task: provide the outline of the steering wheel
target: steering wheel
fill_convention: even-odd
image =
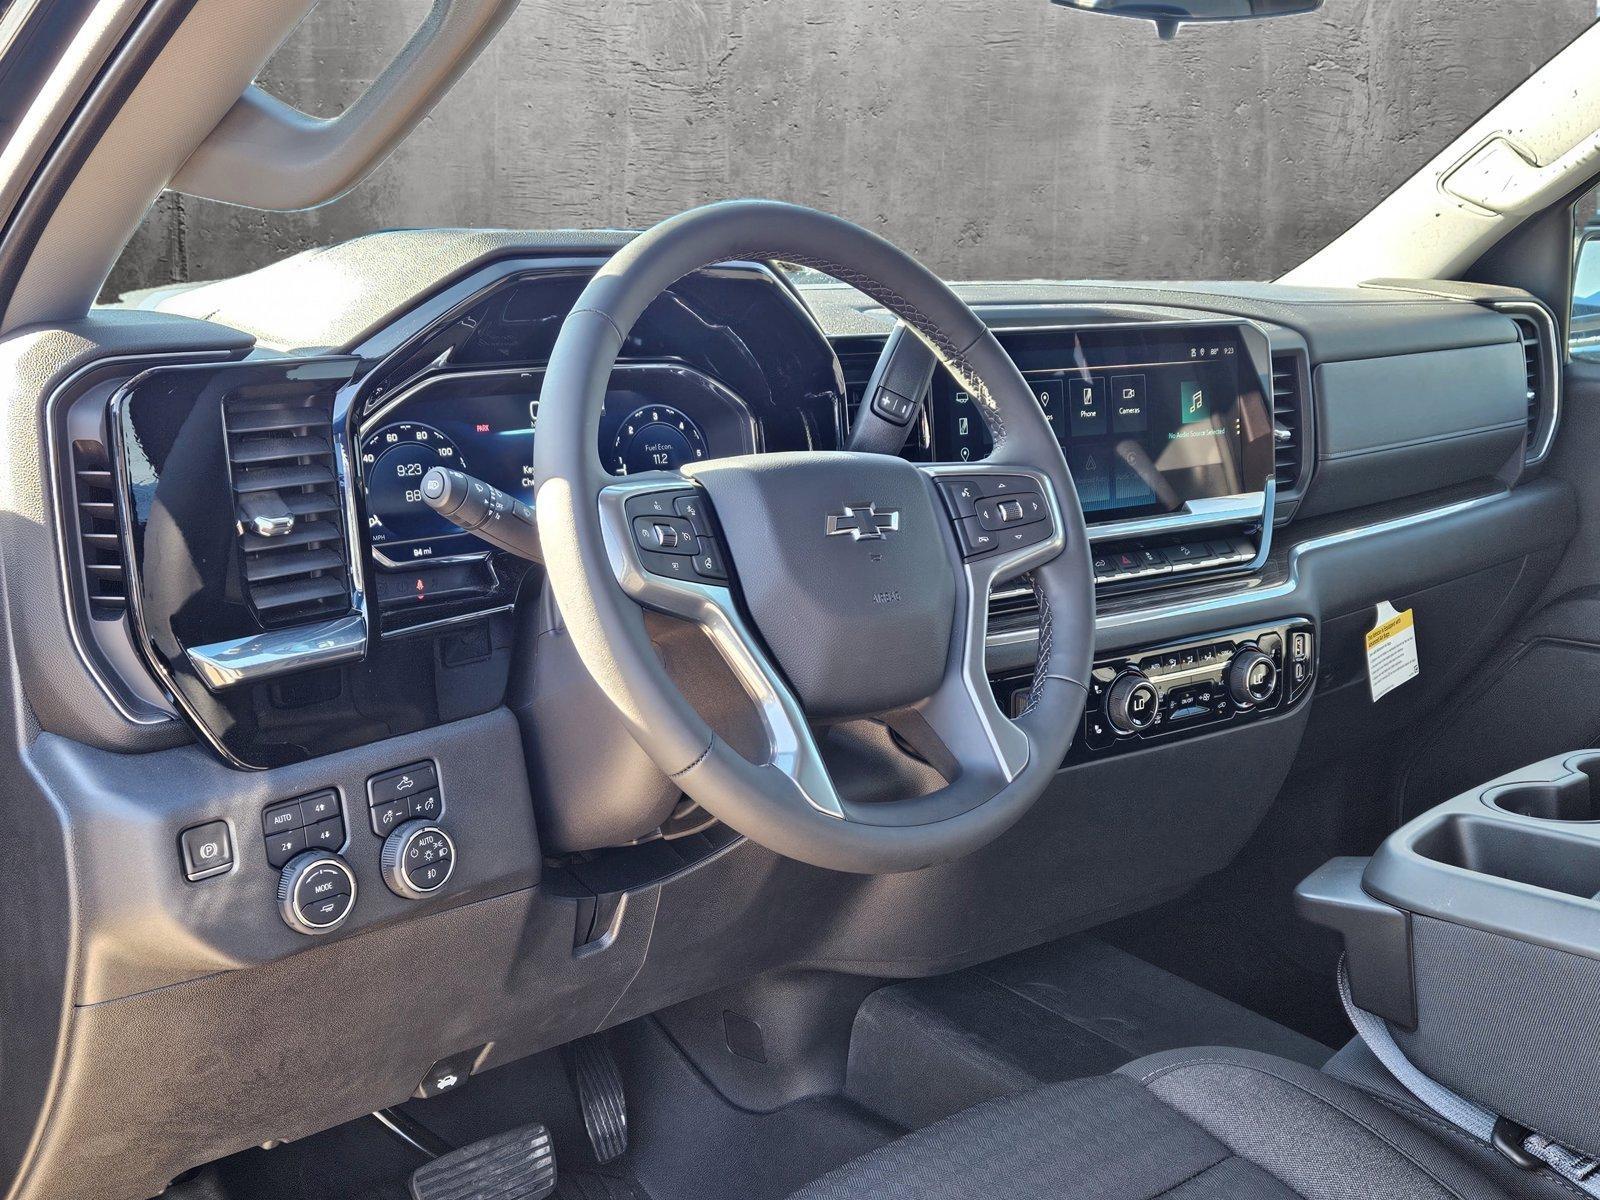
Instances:
[[[767,200],[708,205],[666,220],[628,244],[593,277],[560,330],[543,383],[535,451],[536,513],[550,585],[580,657],[644,751],[689,797],[733,829],[783,855],[844,872],[882,873],[914,869],[967,854],[1006,831],[1036,801],[1060,764],[1080,723],[1092,661],[1093,583],[1084,518],[1061,449],[1026,381],[980,319],[937,277],[882,238],[833,215]],[[893,455],[824,451],[748,455],[619,479],[609,475],[598,454],[598,428],[612,368],[638,316],[671,284],[695,270],[731,259],[782,260],[812,267],[858,288],[902,320],[958,379],[993,437],[993,453],[982,463],[916,465]],[[698,714],[664,670],[645,625],[645,608],[699,623],[760,711],[769,747],[764,762],[743,757]],[[819,752],[812,724],[883,715],[947,782],[930,794],[868,803],[842,798]],[[994,581],[1029,574],[1040,604],[1038,659],[1027,706],[1014,720],[1001,711],[987,680],[984,661],[989,589]]]

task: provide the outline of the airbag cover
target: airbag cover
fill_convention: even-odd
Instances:
[[[881,712],[923,700],[940,685],[948,655],[957,589],[949,532],[921,471],[895,456],[838,452],[801,452],[742,456],[699,464],[685,469],[709,494],[748,613],[809,717],[825,719]]]

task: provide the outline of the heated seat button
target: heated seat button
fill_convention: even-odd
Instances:
[[[192,882],[226,872],[233,865],[233,850],[228,826],[225,821],[217,820],[184,830],[180,838],[185,876]]]
[[[438,787],[437,769],[432,761],[421,761],[374,776],[368,780],[369,801],[374,805],[396,799],[403,798],[414,792],[421,792]]]

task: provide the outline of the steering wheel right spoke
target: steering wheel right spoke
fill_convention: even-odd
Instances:
[[[703,490],[677,474],[662,471],[604,487],[599,498],[603,535],[615,574],[624,591],[643,607],[695,623],[703,629],[761,715],[769,746],[769,765],[784,775],[808,805],[831,817],[845,819],[845,809],[825,765],[800,702],[735,605],[728,578],[729,566]],[[694,554],[687,553],[687,545],[663,545],[660,528],[674,530],[677,537],[686,538],[685,525],[693,531]]]

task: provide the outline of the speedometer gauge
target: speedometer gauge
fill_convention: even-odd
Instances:
[[[361,448],[370,540],[375,544],[406,542],[460,533],[457,527],[425,504],[420,491],[422,478],[434,465],[465,471],[466,467],[454,442],[434,427],[418,422],[400,422],[384,425],[362,439]]]
[[[672,470],[690,462],[702,460],[708,457],[706,438],[699,426],[679,409],[662,403],[642,406],[628,414],[618,426],[610,467],[613,474],[626,475],[657,470]]]

